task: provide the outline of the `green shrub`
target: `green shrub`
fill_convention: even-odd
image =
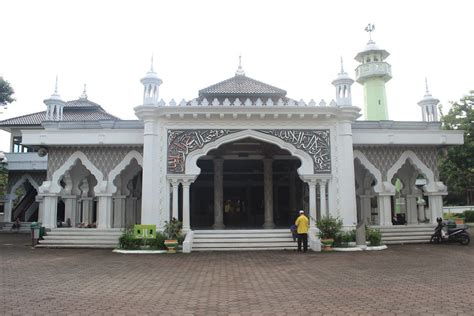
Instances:
[[[344,231],[337,233],[334,239],[336,245],[340,245],[349,243],[350,242],[355,242],[356,240],[356,234],[355,230],[350,230],[352,231]]]
[[[161,232],[157,232],[156,234],[156,238],[152,239],[149,239],[146,244],[150,246],[150,248],[158,250],[165,250],[166,248],[164,244],[164,240],[167,239],[165,235]]]
[[[474,221],[474,210],[467,210],[462,214],[464,214],[465,222],[469,223],[473,223]]]
[[[320,232],[319,233],[319,237],[322,239],[336,239],[336,235],[341,231],[343,223],[342,224],[342,219],[341,219],[337,217],[335,218],[331,216],[327,216],[329,217],[323,217],[315,223]]]
[[[125,230],[121,237],[119,239],[119,245],[120,249],[130,250],[134,250],[139,249],[142,245],[142,241],[141,239],[137,239],[135,238],[132,230]]]
[[[381,242],[382,238],[381,233],[379,229],[369,228],[367,228],[366,231],[366,240],[370,242],[370,246],[377,246],[381,245]]]
[[[165,225],[164,230],[163,232],[166,237],[166,239],[173,239],[178,240],[178,239],[181,235],[182,224],[180,221],[173,217],[169,222],[165,221]]]

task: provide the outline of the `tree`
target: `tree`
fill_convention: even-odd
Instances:
[[[459,101],[455,102],[451,102],[452,106],[448,113],[445,116],[441,111],[441,119],[443,128],[449,130],[464,130],[464,145],[460,146],[453,146],[447,149],[446,154],[441,158],[440,165],[440,179],[447,185],[450,192],[450,198],[451,202],[469,205],[474,204],[474,110],[474,89],[469,94],[465,96]]]
[[[3,79],[3,77],[0,77],[0,106],[5,106],[11,103],[16,100],[11,96],[15,93],[9,82]]]

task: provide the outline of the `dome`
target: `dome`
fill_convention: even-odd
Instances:
[[[369,41],[363,49],[355,56],[355,60],[356,60],[362,63],[365,56],[370,53],[375,52],[377,52],[382,54],[382,59],[383,59],[387,58],[390,54],[384,49],[379,48],[379,47],[374,41],[370,40]]]

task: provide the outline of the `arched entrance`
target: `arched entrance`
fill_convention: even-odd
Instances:
[[[275,145],[249,137],[223,144],[217,148],[209,151],[206,155],[198,159],[197,165],[202,171],[191,187],[190,219],[192,229],[221,226],[217,228],[250,228],[261,227],[269,224],[275,227],[288,227],[293,222],[297,209],[303,209],[306,184],[299,178],[297,170],[301,165],[300,160],[292,155],[286,150],[282,149]]]

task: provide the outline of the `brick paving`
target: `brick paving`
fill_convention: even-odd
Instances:
[[[222,252],[163,255],[119,255],[108,250],[66,249],[30,249],[28,235],[0,234],[0,314],[74,314],[132,315],[141,314],[179,315],[420,315],[474,315],[474,246],[442,245],[419,245],[389,246],[388,250],[372,252],[334,253],[298,253],[291,251],[240,252]]]

